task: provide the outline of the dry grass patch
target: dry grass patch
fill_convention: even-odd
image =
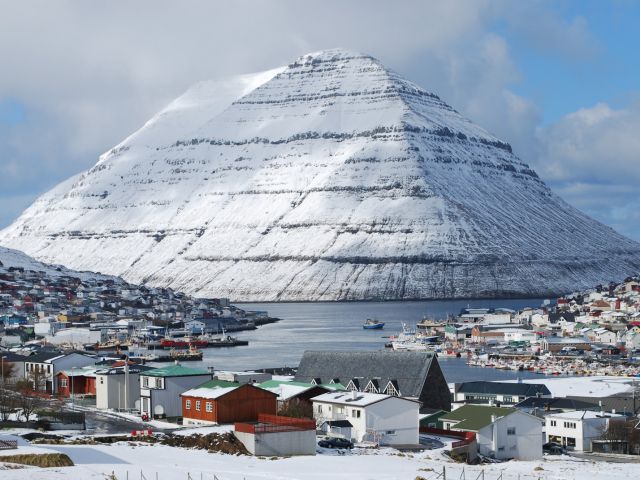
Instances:
[[[65,454],[61,453],[48,453],[44,454],[23,454],[0,456],[0,462],[4,462],[25,465],[41,467],[46,468],[57,467],[74,466],[74,464],[70,458]]]

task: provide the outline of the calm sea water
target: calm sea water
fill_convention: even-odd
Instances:
[[[425,316],[436,319],[446,318],[448,314],[457,315],[463,307],[498,307],[520,309],[527,306],[539,307],[544,299],[512,299],[508,300],[379,302],[315,303],[297,303],[239,304],[242,309],[268,311],[271,316],[282,318],[280,322],[260,327],[255,331],[233,334],[239,338],[249,340],[249,346],[218,349],[204,349],[204,358],[201,363],[189,362],[190,366],[201,366],[227,370],[240,370],[269,367],[297,366],[305,350],[350,350],[355,351],[383,349],[389,335],[399,334],[403,322],[413,326]],[[456,382],[474,380],[492,380],[541,377],[532,373],[506,371],[466,366],[465,359],[439,359],[448,382]],[[363,329],[362,324],[366,318],[375,318],[385,322],[385,328],[380,331]]]

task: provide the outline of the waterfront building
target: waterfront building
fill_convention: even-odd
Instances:
[[[614,413],[609,414],[600,412],[588,411],[573,411],[547,415],[545,418],[545,432],[547,442],[554,442],[562,445],[571,450],[580,451],[591,451],[591,444],[592,440],[601,438],[603,433],[607,429],[610,418],[618,418],[622,416]]]

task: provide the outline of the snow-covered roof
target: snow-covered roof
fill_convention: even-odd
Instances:
[[[618,414],[608,413],[604,414],[600,412],[588,411],[583,411],[577,410],[573,411],[553,414],[546,415],[546,418],[554,418],[575,420],[586,419],[602,418],[613,417],[621,417],[622,415]]]
[[[331,392],[320,395],[311,399],[313,402],[317,402],[356,406],[366,406],[393,398],[398,398],[410,402],[417,403],[412,400],[399,397],[393,397],[388,395],[382,394],[363,392],[339,391],[341,392]]]
[[[188,396],[207,399],[216,399],[225,395],[238,388],[238,386],[231,387],[205,388],[197,388],[191,389],[181,394],[181,396]]]

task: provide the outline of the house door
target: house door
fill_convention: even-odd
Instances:
[[[146,397],[142,397],[141,400],[142,400],[141,405],[141,413],[143,414],[145,413],[150,414],[150,398]]]

